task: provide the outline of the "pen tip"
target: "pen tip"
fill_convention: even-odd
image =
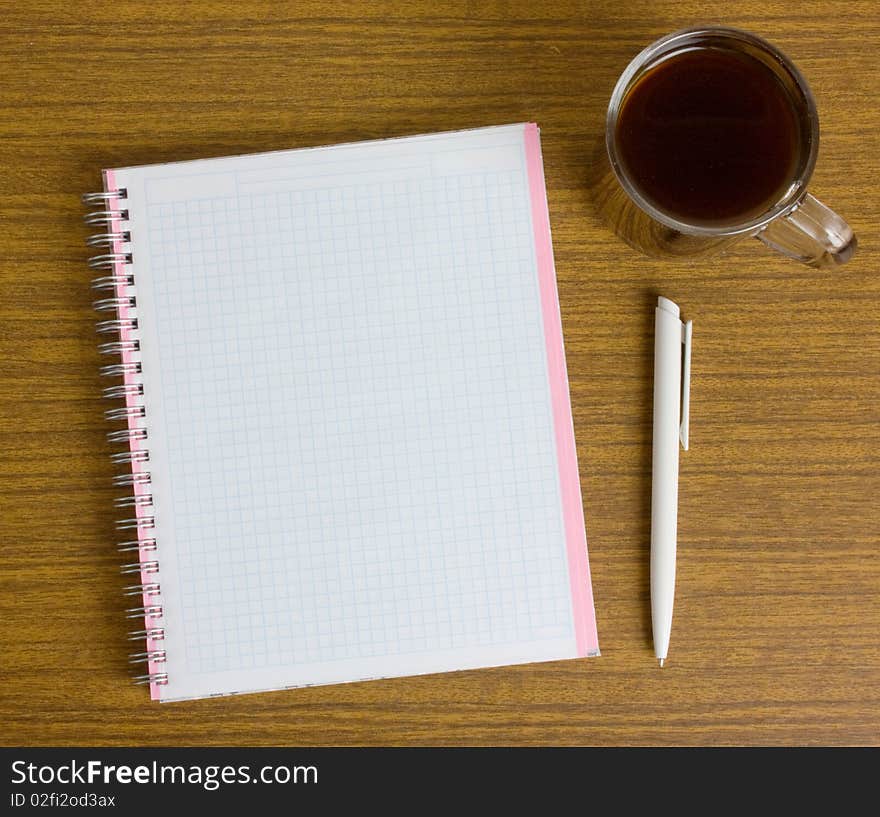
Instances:
[[[661,658],[659,660],[659,664],[660,668],[663,668],[665,659]]]

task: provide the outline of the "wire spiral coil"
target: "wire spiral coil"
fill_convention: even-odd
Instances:
[[[136,684],[167,685],[164,614],[159,573],[151,474],[148,469],[149,456],[138,326],[135,281],[132,271],[131,233],[128,228],[129,213],[124,204],[129,195],[124,188],[84,194],[81,202],[91,209],[84,217],[85,224],[101,229],[86,239],[86,245],[99,251],[88,259],[88,267],[101,273],[91,281],[91,288],[102,296],[93,302],[94,311],[110,315],[96,322],[96,333],[114,337],[98,346],[100,354],[119,356],[119,361],[100,367],[100,375],[120,381],[103,389],[103,398],[122,401],[123,405],[104,411],[105,419],[125,426],[107,433],[108,442],[124,449],[111,455],[112,463],[126,469],[113,477],[112,485],[129,493],[114,500],[115,507],[128,510],[129,517],[116,521],[117,530],[131,531],[135,538],[118,543],[118,551],[138,560],[121,565],[121,574],[136,581],[122,589],[123,596],[141,603],[124,611],[126,618],[142,622],[141,628],[129,632],[129,641],[144,641],[144,648],[128,656],[131,665],[146,665],[146,672],[133,677]]]

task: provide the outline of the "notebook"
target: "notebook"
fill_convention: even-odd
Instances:
[[[117,462],[126,574],[138,677],[162,701],[599,655],[538,129],[532,123],[305,149],[107,170],[102,193],[85,194],[92,235],[102,352],[119,358],[104,366]]]

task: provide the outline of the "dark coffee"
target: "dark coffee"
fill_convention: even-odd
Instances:
[[[681,221],[694,224],[734,224],[762,214],[782,197],[797,174],[802,141],[800,118],[789,93],[771,69],[755,57],[725,48],[699,47],[671,56],[646,72],[624,98],[616,123],[616,139],[619,158],[626,172],[641,194],[656,208]]]

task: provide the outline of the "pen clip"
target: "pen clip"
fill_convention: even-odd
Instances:
[[[684,450],[688,450],[689,444],[689,415],[690,393],[691,357],[692,335],[692,320],[682,324],[683,361],[682,376],[681,413],[680,440]]]

